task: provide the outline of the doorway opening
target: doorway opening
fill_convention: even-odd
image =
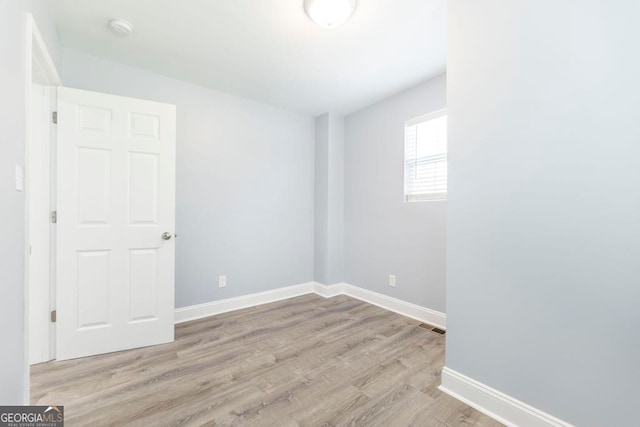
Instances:
[[[30,14],[27,21],[30,38],[27,44],[26,133],[26,189],[25,334],[25,371],[30,373],[30,366],[52,360],[64,360],[172,342],[174,338],[175,192],[175,132],[176,110],[174,105],[64,87]],[[25,402],[30,402],[29,374],[25,386]]]
[[[25,362],[28,373],[30,365],[49,361],[55,357],[55,327],[50,314],[54,312],[55,296],[55,229],[51,226],[52,214],[55,210],[55,170],[56,134],[53,128],[53,112],[56,101],[57,88],[63,83],[31,14],[27,14],[27,32],[30,36],[27,42],[27,87],[26,106],[27,112],[25,154],[25,203],[26,243],[27,253],[25,259],[25,299],[26,303],[25,318]],[[25,387],[25,402],[29,402],[29,375]]]

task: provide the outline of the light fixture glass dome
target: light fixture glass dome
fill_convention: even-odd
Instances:
[[[323,27],[329,29],[334,28],[342,24],[350,18],[354,11],[356,6],[356,0],[305,0],[304,7],[307,14],[314,22]]]
[[[121,18],[116,18],[108,21],[108,26],[112,32],[123,37],[131,35],[133,32],[133,25],[127,21]]]

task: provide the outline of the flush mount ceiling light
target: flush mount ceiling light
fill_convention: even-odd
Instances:
[[[304,5],[305,11],[312,21],[325,28],[332,29],[342,24],[349,19],[355,10],[356,6],[356,0],[305,0]]]
[[[109,21],[108,26],[111,31],[116,34],[122,36],[127,36],[133,33],[133,26],[127,21],[118,17],[117,19],[113,19]]]

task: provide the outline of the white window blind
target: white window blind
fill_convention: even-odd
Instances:
[[[410,121],[405,124],[405,201],[411,202],[416,201],[439,200],[446,199],[447,191],[447,118],[446,111],[442,110],[428,115],[419,117]]]

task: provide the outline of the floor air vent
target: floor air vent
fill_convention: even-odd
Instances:
[[[422,323],[422,324],[417,325],[420,327],[431,331],[439,334],[443,335],[447,332],[446,331],[440,328],[436,327],[432,325]]]

